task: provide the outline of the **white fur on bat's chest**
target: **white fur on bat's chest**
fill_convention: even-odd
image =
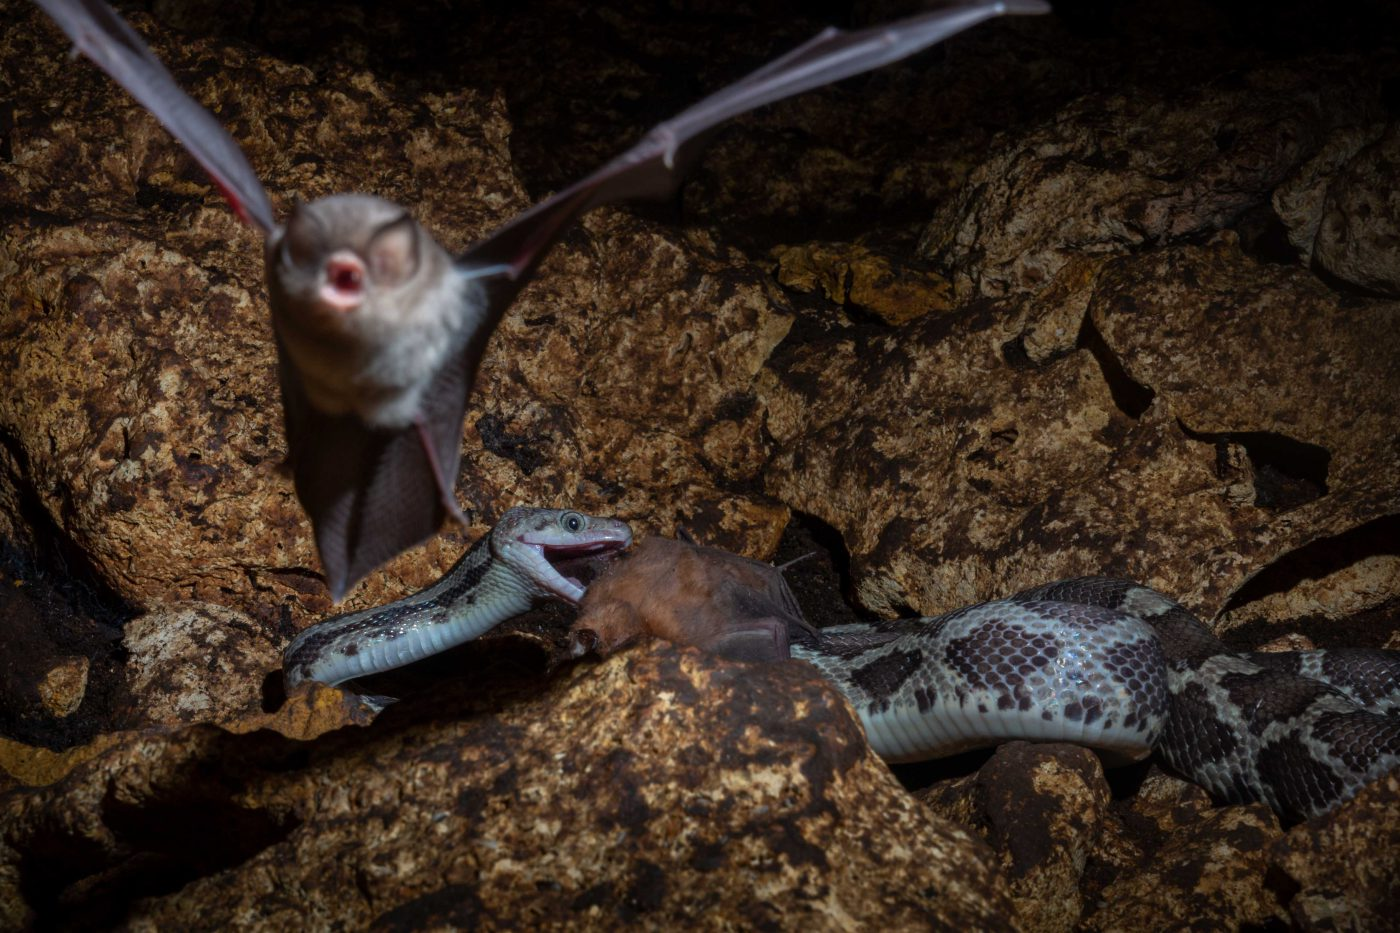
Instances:
[[[398,429],[413,423],[421,413],[424,394],[442,368],[459,359],[469,337],[474,333],[485,310],[479,286],[466,281],[449,269],[427,286],[419,283],[406,294],[381,295],[355,312],[356,320],[339,335],[317,334],[299,326],[295,314],[280,313],[274,305],[274,323],[312,405],[330,415],[354,413],[371,428]]]

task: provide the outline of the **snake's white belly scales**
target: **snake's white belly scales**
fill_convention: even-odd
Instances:
[[[472,640],[502,620],[529,610],[534,593],[500,563],[491,559],[482,539],[435,585],[407,599],[389,605],[344,615],[306,630],[286,649],[284,666],[289,687],[308,679],[332,684],[402,666]]]

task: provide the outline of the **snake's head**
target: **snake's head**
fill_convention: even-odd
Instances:
[[[517,507],[506,512],[492,532],[491,549],[496,558],[507,563],[535,586],[539,596],[552,597],[577,606],[584,594],[584,588],[579,579],[582,565],[614,557],[632,543],[632,532],[627,524],[618,520],[587,515],[576,511]]]

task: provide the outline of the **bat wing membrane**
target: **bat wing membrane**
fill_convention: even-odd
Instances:
[[[419,434],[412,426],[399,430],[373,430],[352,414],[328,415],[313,407],[279,341],[279,360],[289,452],[297,494],[311,520],[331,597],[338,602],[369,571],[438,532],[447,513]],[[423,417],[435,454],[449,484],[455,482],[461,455],[461,434],[470,380],[470,363],[444,366],[424,394]]]
[[[980,1],[925,13],[893,23],[852,32],[829,29],[790,52],[650,130],[640,142],[586,178],[524,212],[471,249],[463,258],[464,267],[487,269],[507,280],[492,291],[508,300],[523,286],[554,242],[578,215],[597,205],[631,199],[659,199],[671,195],[705,143],[708,132],[726,120],[756,108],[902,59],[981,22],[1003,14],[1031,14],[1049,12],[1049,6],[1037,0]]]
[[[236,142],[212,114],[182,90],[136,32],[101,0],[34,0],[74,43],[75,49],[88,57],[146,108],[193,155],[218,186],[237,214],[267,234],[275,227],[272,208],[265,189]]]

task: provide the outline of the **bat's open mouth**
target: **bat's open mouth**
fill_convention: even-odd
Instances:
[[[359,306],[364,299],[366,271],[363,262],[353,254],[343,250],[337,252],[328,259],[325,266],[325,280],[320,289],[320,299],[325,306],[339,312],[348,312]]]

